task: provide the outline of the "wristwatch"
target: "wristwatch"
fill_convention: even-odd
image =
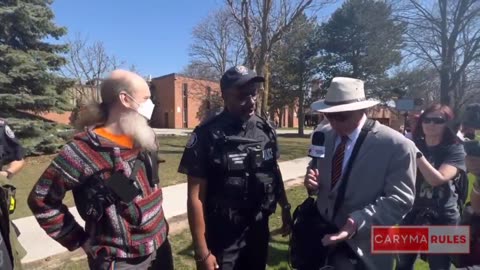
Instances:
[[[418,153],[417,151],[416,158],[418,159],[424,156],[423,155],[420,151]]]

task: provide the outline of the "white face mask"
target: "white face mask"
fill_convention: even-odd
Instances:
[[[151,99],[149,99],[147,100],[141,104],[140,103],[138,109],[137,107],[137,112],[148,120],[150,120],[154,110],[155,106]]]
[[[144,116],[147,120],[150,120],[155,106],[151,99],[149,99],[142,103],[138,103],[132,96],[127,94],[138,106],[137,111],[140,115]]]

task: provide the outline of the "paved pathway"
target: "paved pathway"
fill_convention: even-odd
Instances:
[[[27,263],[39,260],[68,251],[68,250],[53,240],[42,230],[33,216],[13,220],[21,233],[19,240],[23,246],[27,251],[27,255],[23,258],[22,262]],[[185,214],[186,210],[187,184],[185,183],[163,188],[164,200],[164,209],[167,219],[177,216]],[[309,158],[300,158],[294,160],[281,162],[280,165],[284,181],[294,179],[304,175]],[[80,217],[75,207],[71,207],[70,211],[80,225],[84,226],[84,222]]]

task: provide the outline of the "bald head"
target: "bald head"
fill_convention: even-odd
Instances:
[[[136,73],[124,70],[119,69],[114,71],[102,82],[101,89],[101,95],[102,101],[106,104],[111,105],[115,103],[118,99],[119,95],[123,92],[125,92],[133,96],[140,91],[144,95],[149,96],[149,87],[146,81],[140,76]]]

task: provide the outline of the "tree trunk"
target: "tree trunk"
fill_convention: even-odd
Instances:
[[[266,105],[268,101],[268,84],[267,79],[263,85],[263,90],[262,88],[260,99],[261,97],[260,113],[263,115],[264,112],[266,112]],[[266,67],[265,60],[261,59],[259,59],[256,66],[256,72],[258,76],[265,76],[266,71]]]
[[[264,67],[265,73],[264,77],[265,77],[264,89],[262,99],[262,108],[261,106],[262,113],[265,113],[269,111],[268,104],[269,91],[270,81],[270,67],[268,62],[267,62]]]
[[[449,44],[448,39],[447,16],[447,0],[441,0],[438,2],[439,6],[441,19],[440,25],[441,33],[441,53],[442,63],[440,73],[440,102],[445,105],[449,105],[450,101],[449,92],[449,84],[450,80],[449,75],[450,66],[449,59],[449,50],[448,46]]]
[[[450,94],[449,83],[449,74],[447,69],[442,67],[442,70],[440,74],[440,103],[446,105],[450,105],[450,99],[449,92]]]
[[[278,127],[280,128],[283,127],[284,117],[284,109],[280,109],[279,118],[279,123]]]
[[[297,114],[299,126],[298,127],[298,134],[302,136],[304,135],[304,129],[305,117],[304,102],[305,96],[303,87],[305,86],[301,85],[300,84],[299,91],[300,91],[299,95],[298,110],[298,114]]]

